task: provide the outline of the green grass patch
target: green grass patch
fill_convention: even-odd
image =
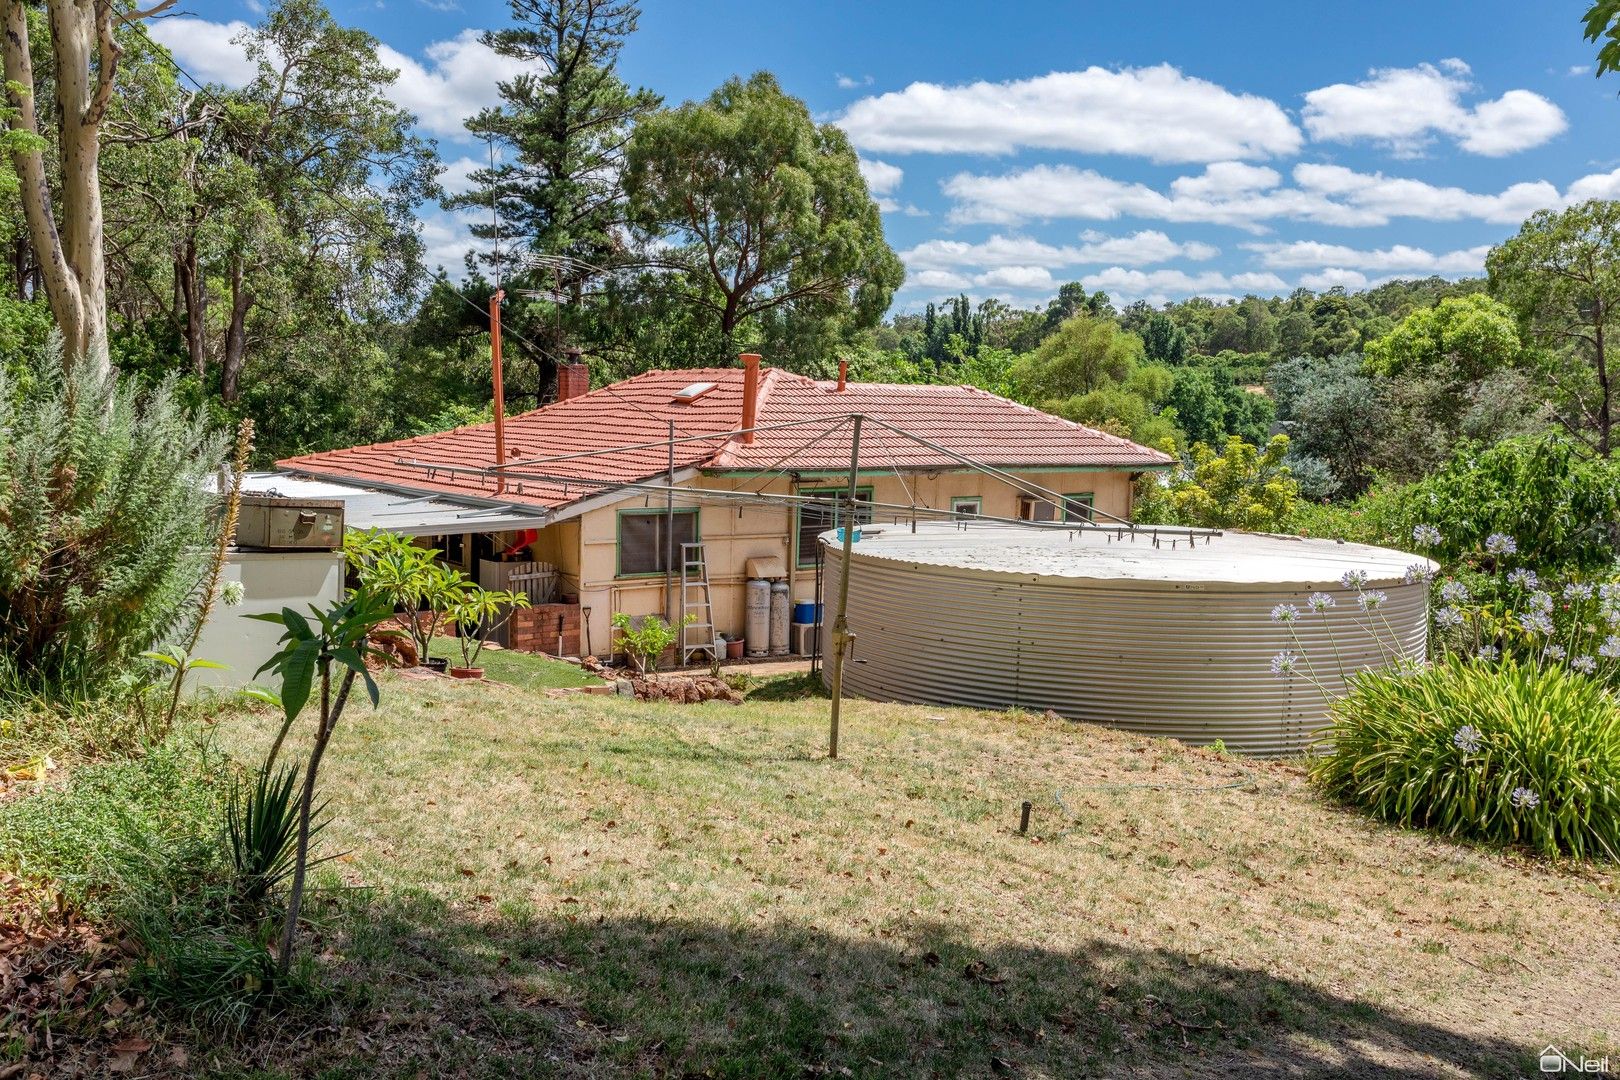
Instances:
[[[495,650],[486,648],[479,657],[479,665],[485,670],[485,678],[531,690],[562,689],[601,685],[602,681],[574,664],[544,656],[515,650]],[[462,662],[459,646],[453,638],[436,637],[430,644],[430,656],[447,659],[454,666],[460,666]]]

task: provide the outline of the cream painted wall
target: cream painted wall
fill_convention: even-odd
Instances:
[[[788,507],[709,503],[698,505],[697,489],[728,489],[780,494],[844,486],[838,478],[806,479],[794,490],[784,476],[769,481],[708,475],[680,485],[694,490],[694,496],[676,497],[677,508],[699,505],[699,533],[709,565],[714,621],[718,633],[741,634],[744,624],[746,560],[756,557],[777,555],[789,566],[793,600],[814,600],[814,570],[795,570],[792,551],[797,515]],[[585,621],[589,642],[597,653],[606,654],[612,641],[611,616],[620,610],[633,615],[666,614],[667,593],[664,577],[626,578],[617,577],[617,532],[619,511],[664,508],[664,495],[634,496],[542,530],[533,557],[557,564],[570,582],[577,582],[581,606],[591,610]],[[897,476],[892,472],[861,477],[861,487],[871,486],[875,502],[949,509],[955,497],[980,497],[985,516],[1016,518],[1019,493],[1005,482],[973,470]],[[1132,486],[1129,472],[1017,473],[1023,479],[1063,495],[1093,492],[1097,510],[1126,519],[1131,513]],[[904,512],[877,511],[879,521],[904,520]]]

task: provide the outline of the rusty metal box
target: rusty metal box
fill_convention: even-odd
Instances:
[[[289,498],[273,495],[243,494],[236,536],[236,547],[247,550],[334,550],[342,547],[344,534],[344,504],[342,500]]]

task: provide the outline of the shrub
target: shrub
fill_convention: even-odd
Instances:
[[[696,616],[688,615],[677,625],[672,625],[657,615],[648,615],[637,621],[625,612],[612,615],[612,625],[618,632],[625,650],[642,673],[656,672],[658,659],[679,641],[682,629],[694,620]]]
[[[178,403],[169,384],[143,394],[133,381],[99,377],[88,362],[64,371],[56,348],[33,354],[20,372],[0,366],[0,693],[66,700],[100,695],[132,669],[138,656],[178,626],[194,603],[215,527],[210,512],[216,501],[203,484],[223,459],[224,438]]]
[[[1191,469],[1162,488],[1153,477],[1147,479],[1138,495],[1136,518],[1139,522],[1254,531],[1273,531],[1282,527],[1291,516],[1298,500],[1298,486],[1284,463],[1289,443],[1287,436],[1277,435],[1262,449],[1235,435],[1228,438],[1222,455],[1200,442],[1191,450]]]
[[[1505,660],[1497,665],[1451,656],[1427,668],[1398,674],[1369,672],[1355,676],[1347,694],[1333,705],[1333,723],[1323,734],[1322,755],[1310,764],[1311,777],[1328,793],[1398,824],[1426,826],[1450,836],[1526,846],[1544,855],[1620,858],[1620,703],[1596,681],[1562,668]]]

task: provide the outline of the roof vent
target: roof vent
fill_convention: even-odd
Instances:
[[[706,395],[716,389],[718,383],[712,382],[698,382],[690,384],[678,391],[672,398],[673,403],[688,404]]]

